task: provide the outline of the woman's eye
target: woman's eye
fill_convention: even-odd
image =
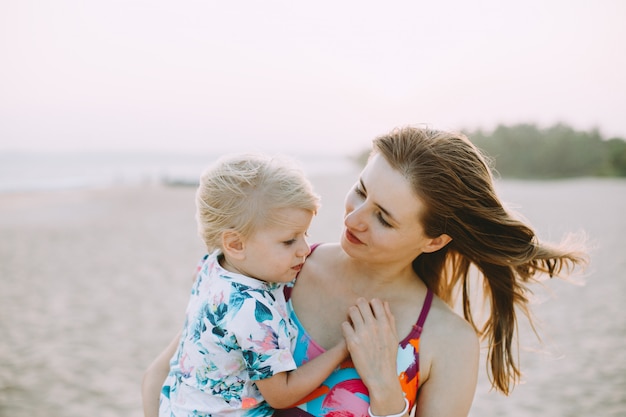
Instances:
[[[365,194],[363,190],[357,185],[354,189],[355,194],[356,194],[362,197],[365,197]]]
[[[377,216],[380,223],[385,227],[392,227],[390,223],[389,223],[383,218],[382,214],[378,213]]]

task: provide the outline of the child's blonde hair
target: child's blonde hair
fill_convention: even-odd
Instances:
[[[245,238],[250,236],[257,227],[276,221],[273,215],[273,210],[284,208],[299,208],[316,213],[320,206],[320,197],[313,192],[312,186],[296,163],[283,157],[274,157],[258,154],[240,154],[221,157],[202,174],[196,194],[196,217],[199,233],[209,252],[221,247],[221,236],[225,230],[235,230]]]

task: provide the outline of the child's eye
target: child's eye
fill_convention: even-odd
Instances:
[[[290,246],[293,245],[296,241],[296,239],[293,239],[285,241],[282,243],[286,246]]]

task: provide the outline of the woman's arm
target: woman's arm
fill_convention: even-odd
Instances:
[[[288,408],[296,403],[320,386],[323,382],[332,372],[347,356],[347,350],[345,342],[343,339],[340,343],[315,358],[292,371],[278,373],[269,378],[255,381],[255,383],[264,398],[270,406],[277,409]]]
[[[417,400],[416,415],[429,417],[434,416],[467,416],[469,412],[473,401],[477,380],[480,349],[478,338],[472,327],[463,319],[456,315],[450,316],[454,319],[446,322],[444,334],[437,334],[432,336],[431,340],[424,339],[422,346],[430,344],[429,349],[435,353],[430,366],[428,379],[421,386]]]
[[[162,385],[168,374],[170,368],[169,363],[176,350],[179,343],[182,332],[179,332],[175,338],[171,341],[164,351],[160,353],[145,371],[142,382],[142,398],[144,414],[145,417],[157,417],[159,409],[159,398]]]
[[[425,383],[420,390],[417,400],[416,415],[425,416],[438,416],[442,415],[451,416],[459,416],[466,417],[469,413],[475,392],[476,382],[476,373],[477,369],[472,362],[453,361],[443,367],[449,369],[438,372],[431,371],[431,377]],[[457,356],[458,360],[463,356]]]

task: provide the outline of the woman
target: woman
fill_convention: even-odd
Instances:
[[[567,243],[551,246],[540,243],[531,228],[508,213],[495,194],[491,172],[483,156],[463,135],[423,128],[406,127],[374,139],[372,154],[358,181],[345,198],[344,228],[340,243],[320,245],[311,253],[288,295],[292,317],[299,327],[299,336],[295,354],[298,366],[345,338],[352,361],[337,369],[317,392],[296,408],[276,411],[277,416],[315,415],[405,416],[413,409],[418,416],[467,416],[476,386],[480,337],[488,341],[488,361],[494,387],[506,394],[521,375],[512,350],[516,321],[516,308],[526,312],[526,285],[539,274],[564,275],[587,261],[582,246]],[[167,360],[173,351],[171,346],[147,370],[143,389],[146,415],[154,415],[160,383],[167,373]],[[478,293],[490,304],[490,314],[484,323],[478,323],[470,302]],[[458,294],[462,295],[463,319],[450,308]],[[479,272],[482,282],[469,278],[474,269]]]

